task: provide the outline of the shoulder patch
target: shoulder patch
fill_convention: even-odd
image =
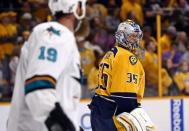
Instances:
[[[138,59],[134,56],[130,56],[129,59],[131,64],[134,65],[137,63]]]
[[[50,33],[52,33],[58,36],[60,36],[60,31],[55,29],[55,28],[51,26],[52,27],[47,28],[47,31]]]

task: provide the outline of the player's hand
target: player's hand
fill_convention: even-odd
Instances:
[[[64,112],[61,107],[59,103],[56,103],[55,106],[55,108],[51,111],[49,116],[45,122],[46,125],[48,129],[48,131],[75,131],[74,125],[73,124]]]

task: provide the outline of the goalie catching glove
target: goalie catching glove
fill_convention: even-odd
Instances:
[[[117,120],[123,125],[126,130],[127,131],[155,131],[155,127],[150,118],[147,114],[143,108],[137,108],[135,109],[129,113],[125,112],[122,113],[117,116],[116,117]]]
[[[59,103],[56,103],[55,106],[55,108],[51,111],[49,116],[45,122],[46,125],[48,129],[48,131],[75,131],[75,128],[73,124],[63,111]]]

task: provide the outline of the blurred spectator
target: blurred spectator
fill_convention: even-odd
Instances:
[[[146,48],[145,55],[144,59],[142,60],[141,61],[143,65],[145,73],[146,79],[146,90],[149,90],[144,94],[148,95],[153,95],[151,96],[155,95],[156,97],[157,93],[158,77],[157,72],[158,74],[158,67],[157,62],[158,60],[156,52],[155,54],[156,49],[156,45],[158,45],[154,42],[156,41],[148,41],[150,42],[146,43],[145,48]],[[150,94],[149,93],[150,91]]]
[[[18,37],[16,36],[20,34],[19,30],[20,24],[18,22],[18,13],[17,12],[9,11],[8,13],[10,20],[10,24],[11,24],[13,29],[14,29],[16,33],[14,34],[16,34],[15,37]]]
[[[128,19],[128,14],[130,13],[134,15],[136,19],[136,22],[140,24],[141,25],[143,25],[144,21],[142,9],[141,5],[138,4],[136,0],[129,0],[125,2],[124,2],[121,7],[120,16],[122,21],[126,21],[124,20]]]
[[[169,71],[169,72],[172,76],[178,69],[179,64],[181,60],[182,54],[182,52],[180,52],[175,44],[172,44],[171,47],[170,51],[167,52],[163,54],[163,60],[167,60],[167,67]]]
[[[181,59],[181,61],[187,61],[189,64],[189,42],[188,40],[186,47],[187,50],[186,51],[183,55]]]
[[[103,53],[103,51],[100,46],[95,43],[94,40],[94,35],[91,34],[88,38],[87,42],[86,40],[84,47],[85,45],[85,48],[87,48],[91,50],[98,50],[102,55]]]
[[[176,0],[178,1],[177,4],[177,8],[178,8],[184,11],[189,11],[189,5],[187,1],[185,0]]]
[[[144,6],[143,11],[144,9],[144,14],[145,20],[144,25],[147,25],[151,27],[152,29],[152,31],[153,35],[154,35],[156,27],[156,23],[153,21],[156,21],[156,15],[158,14],[162,15],[163,14],[163,10],[161,8],[161,4],[159,0],[147,0],[146,4]]]
[[[100,51],[102,50],[94,50],[95,58],[95,65],[91,70],[89,73],[88,78],[88,89],[92,91],[98,86],[98,73],[99,65],[100,61],[103,56],[102,52]]]
[[[82,81],[82,98],[87,98],[91,96],[91,94],[89,90],[88,89],[88,77],[89,73],[94,66],[95,64],[95,55],[93,51],[93,50],[90,49],[85,47],[85,42],[86,42],[84,37],[78,36],[76,37],[79,50],[81,58],[81,66],[83,70]]]
[[[24,1],[23,3],[22,1],[22,11],[23,13],[27,13],[31,12],[31,5],[28,1]]]
[[[118,26],[118,25],[120,22],[119,14],[120,12],[119,8],[116,4],[116,0],[109,0],[107,8],[108,10],[108,15],[105,19],[105,24],[108,32],[114,33],[116,30]]]
[[[1,54],[1,58],[4,58],[5,54],[4,48],[2,47],[4,47],[4,43],[7,41],[8,33],[5,27],[2,22],[2,18],[3,20],[4,18],[5,13],[1,13],[0,16],[0,46]]]
[[[16,46],[14,49],[13,53],[11,57],[11,61],[10,59],[9,65],[11,72],[11,80],[10,81],[11,91],[13,91],[14,84],[15,80],[16,72],[19,60],[19,59],[21,48],[20,46]]]
[[[0,15],[2,15],[0,20],[3,28],[2,33],[3,31],[4,36],[2,36],[3,38],[2,48],[3,48],[5,55],[11,55],[12,52],[14,47],[14,43],[16,39],[17,30],[16,26],[11,23],[11,18],[9,14],[10,13],[5,12]]]
[[[189,25],[189,12],[186,12],[182,10],[175,8],[175,11],[174,9],[173,13],[170,18],[171,23],[170,24],[175,26],[178,31],[183,31],[187,33],[188,35],[189,31],[188,29]]]
[[[109,49],[107,44],[109,44],[107,42],[108,38],[108,34],[105,30],[101,29],[97,31],[96,31],[94,35],[94,39],[93,41],[96,45],[100,46],[105,52],[108,48]]]
[[[91,30],[89,20],[88,21],[85,17],[85,19],[83,19],[80,25],[75,33],[76,36],[78,36],[86,38],[89,36]]]
[[[172,80],[171,76],[170,76],[165,68],[162,68],[161,71],[162,83],[163,95],[166,96],[170,95],[170,88],[173,81]]]
[[[107,32],[108,31],[112,33],[115,32],[120,22],[119,15],[119,9],[118,8],[116,9],[114,11],[110,10],[109,9],[109,13],[107,14],[109,14],[106,18],[105,23],[107,28]]]
[[[29,37],[30,33],[30,32],[26,30],[27,31],[24,31],[22,32],[23,42],[27,41]]]
[[[189,95],[189,63],[185,61],[182,61],[179,67],[179,71],[174,75],[174,79],[179,89],[180,93],[180,94]]]
[[[33,28],[36,23],[33,22],[32,18],[32,14],[30,13],[24,13],[21,17],[21,21],[20,22],[22,26],[20,27],[21,29],[21,31],[25,31],[26,30],[31,31],[32,30],[32,26]]]
[[[177,32],[176,33],[176,28],[172,26],[170,26],[163,35],[160,39],[161,50],[163,54],[164,53],[168,51],[170,51],[171,45],[172,43],[173,45],[173,42],[176,36]]]
[[[108,10],[108,14],[110,15],[109,13],[110,11],[112,15],[114,11],[114,10],[119,9],[119,7],[116,3],[116,0],[109,0],[107,6],[106,6]]]
[[[44,3],[43,0],[37,1],[36,0],[32,3],[33,7],[32,12],[34,13],[32,13],[35,19],[38,24],[47,20],[47,17],[49,13],[50,15],[49,10],[50,9],[44,7],[47,7],[47,3]]]
[[[104,19],[101,19],[101,18],[97,16],[95,17],[90,21],[91,33],[95,33],[97,31],[101,30],[105,30],[105,25],[104,21],[105,23]]]
[[[146,26],[142,29],[143,31],[143,38],[141,42],[141,47],[144,47],[142,48],[146,47],[145,44],[151,42],[149,41],[154,41],[155,44],[156,42],[156,41],[154,37],[152,36],[151,27],[150,26]]]
[[[88,0],[87,11],[86,10],[87,16],[87,17],[90,21],[91,20],[95,17],[99,17],[103,19],[104,18],[107,16],[107,12],[108,12],[106,7],[103,5],[99,3],[96,3],[96,0]]]
[[[187,39],[188,41],[187,36],[187,35],[183,30],[182,32],[178,32],[177,38],[176,39],[176,43],[179,51],[183,53],[186,51]]]
[[[110,49],[114,46],[115,42],[115,39],[114,34],[120,22],[119,15],[119,11],[120,11],[118,7],[117,9],[116,5],[114,9],[113,6],[114,8],[113,3],[115,4],[115,0],[111,0],[113,1],[112,5],[108,7],[108,15],[105,20],[106,29],[107,33],[107,40],[105,44],[106,44],[105,46],[107,47],[103,48],[105,47],[101,47],[105,50],[103,51],[106,51]]]
[[[10,12],[7,12],[7,16],[9,17],[9,26],[8,30],[10,31],[10,35],[16,35],[17,33],[17,13],[12,11],[8,11]]]
[[[172,78],[168,72],[167,69],[167,60],[163,60],[162,63],[161,75],[162,79],[162,85],[163,95],[165,96],[173,94],[173,92],[172,94],[173,90],[175,90],[175,86],[173,86],[173,82]]]
[[[0,60],[0,101],[4,96],[4,95],[6,91],[7,93],[6,89],[7,91],[7,87],[8,83],[4,78],[3,72],[4,74],[3,70],[3,67],[2,60]]]
[[[95,56],[93,50],[89,49],[85,47],[85,38],[83,37],[77,37],[78,46],[81,58],[81,65],[83,69],[83,75],[86,80],[85,85],[87,85],[87,78],[90,71],[93,67],[95,63]]]
[[[28,35],[30,34],[29,31],[23,31],[21,35],[17,37],[16,44],[16,46],[20,46],[21,47],[27,39],[29,36]],[[27,32],[28,32],[28,33],[27,34]]]
[[[108,34],[108,32],[106,30],[104,23],[100,18],[101,17],[95,17],[92,22],[91,29],[91,34],[93,35],[92,40],[94,45],[95,44],[99,46],[105,51],[106,51],[111,48],[114,43],[114,39],[113,39],[112,35]]]

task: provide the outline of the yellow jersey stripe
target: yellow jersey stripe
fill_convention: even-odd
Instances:
[[[52,76],[46,75],[36,75],[31,78],[27,79],[25,83],[26,85],[35,81],[40,80],[45,80],[49,81],[54,85],[56,85],[56,78],[55,80]]]

